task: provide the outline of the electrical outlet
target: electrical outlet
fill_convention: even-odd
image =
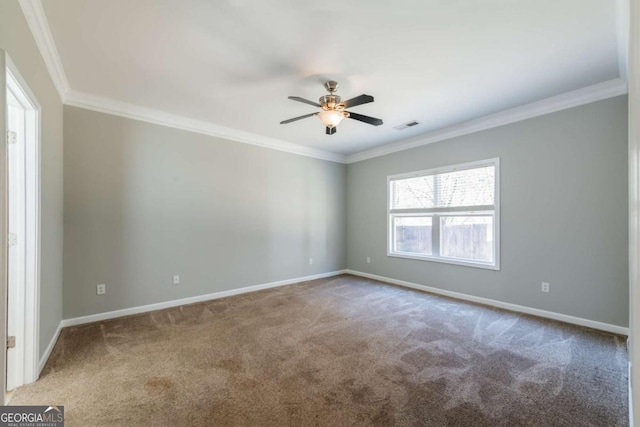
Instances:
[[[370,257],[368,257],[367,256],[366,261],[368,264],[372,262],[371,261]]]
[[[550,287],[549,283],[546,282],[542,282],[541,287],[541,291],[545,293],[549,293],[550,291]]]
[[[311,258],[309,258],[309,265],[312,265],[313,263],[313,259]]]
[[[173,278],[173,284],[175,285],[180,283],[180,276],[178,275],[174,275]]]
[[[102,295],[106,293],[106,284],[98,284],[96,287],[96,291],[97,295]]]

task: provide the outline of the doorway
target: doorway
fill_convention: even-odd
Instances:
[[[39,373],[38,365],[39,262],[39,190],[39,154],[40,106],[12,62],[7,57],[6,80],[6,95],[7,143],[6,147],[7,169],[7,190],[6,194],[7,218],[7,318],[6,391],[37,380]]]

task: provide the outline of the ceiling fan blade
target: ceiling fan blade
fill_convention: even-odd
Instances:
[[[370,95],[363,94],[354,98],[344,101],[345,108],[349,108],[355,106],[364,104],[372,102],[374,102],[374,97]]]
[[[368,116],[350,112],[348,112],[349,114],[349,118],[363,122],[369,124],[376,126],[382,125],[383,124],[383,120],[376,118]]]
[[[288,99],[308,104],[313,106],[320,107],[321,107],[321,105],[317,103],[300,97],[294,96],[289,96]]]
[[[336,127],[330,128],[331,127],[326,127],[326,134],[328,135],[332,135],[336,133]]]
[[[299,120],[313,116],[317,115],[318,114],[317,112],[315,113],[308,114],[301,116],[295,117],[287,120],[281,121],[280,124],[286,124]]]

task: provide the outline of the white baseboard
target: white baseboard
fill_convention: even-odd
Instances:
[[[331,272],[262,284],[181,299],[118,310],[62,320],[46,350],[40,360],[38,368],[39,374],[44,367],[54,347],[62,328],[121,317],[211,300],[272,288],[313,280],[335,276],[342,274],[350,274],[445,296],[492,306],[512,311],[524,313],[574,324],[614,333],[628,336],[629,332],[628,328],[528,307],[441,289],[386,277],[347,269]]]
[[[152,304],[96,314],[62,320],[61,327],[66,327],[95,322],[131,315],[196,303],[206,301],[272,288],[313,280],[345,274],[347,270],[341,270],[325,273],[273,282],[208,294],[192,297]]]
[[[627,336],[629,335],[629,328],[572,316],[514,304],[504,302],[487,298],[479,297],[466,294],[418,284],[362,272],[347,269],[346,273],[406,287],[463,300],[496,307],[516,312],[524,313],[546,318],[560,321]]]
[[[62,321],[58,326],[51,340],[42,356],[39,361],[36,381],[38,379],[44,367],[47,362],[56,343],[59,337],[61,330],[63,326]]]

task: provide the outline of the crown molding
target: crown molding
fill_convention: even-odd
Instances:
[[[381,156],[473,133],[540,116],[617,96],[626,94],[628,90],[626,81],[618,78],[584,88],[517,107],[423,134],[409,139],[363,151],[346,156],[346,163],[352,163]]]
[[[72,90],[67,79],[65,72],[43,8],[40,0],[18,0],[22,10],[48,71],[59,94],[64,104],[133,119],[212,136],[291,153],[335,162],[344,163],[346,159],[344,155],[311,148],[296,144],[221,126],[215,124],[115,100]]]
[[[49,73],[58,92],[63,101],[70,87],[63,67],[44,11],[40,0],[18,0],[21,8]]]
[[[483,117],[427,133],[408,139],[345,156],[247,132],[221,126],[208,122],[81,92],[71,90],[40,0],[18,0],[21,8],[55,86],[63,102],[68,105],[212,136],[291,153],[341,163],[352,163],[496,127],[627,93],[627,85],[629,0],[616,0],[616,25],[617,29],[619,78]]]
[[[123,117],[169,127],[239,142],[333,162],[345,163],[345,156],[343,155],[307,147],[301,145],[242,131],[217,125],[206,121],[198,120],[116,100],[71,90],[66,95],[63,101],[67,105]]]

